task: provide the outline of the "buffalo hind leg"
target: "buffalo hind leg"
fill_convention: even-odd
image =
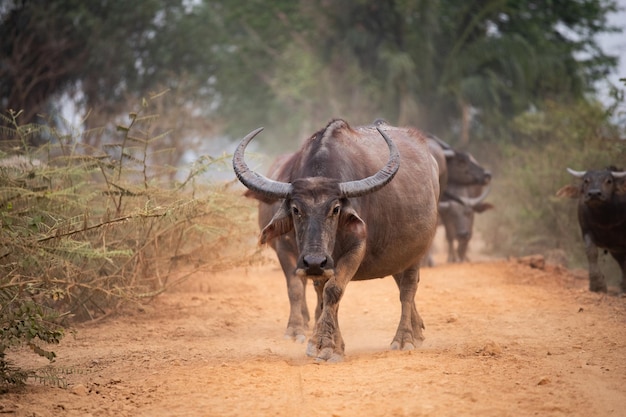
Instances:
[[[401,316],[397,331],[391,345],[391,350],[413,350],[415,347],[420,346],[424,338],[422,330],[425,329],[424,323],[417,310],[415,302],[415,297],[419,281],[419,266],[414,266],[401,273],[393,275],[400,292],[401,312]]]
[[[308,308],[306,302],[306,286],[307,282],[306,277],[300,277],[295,274],[296,264],[296,257],[291,251],[287,250],[289,243],[280,241],[279,245],[284,245],[284,247],[277,251],[279,261],[286,279],[290,310],[288,322],[284,337],[303,344],[306,339],[305,333],[308,327],[308,323],[310,319]]]

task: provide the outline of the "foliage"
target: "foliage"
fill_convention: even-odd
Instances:
[[[23,370],[12,366],[6,358],[6,353],[9,348],[25,345],[38,355],[46,358],[52,362],[56,356],[54,352],[43,348],[40,344],[58,344],[64,335],[65,324],[63,319],[57,311],[44,305],[47,300],[55,297],[54,291],[50,291],[40,282],[17,282],[4,278],[0,278],[0,390],[7,384],[21,385],[29,378],[39,379],[44,382],[60,380],[43,376],[40,372]]]
[[[5,358],[5,349],[21,345],[29,346],[36,353],[52,360],[55,354],[41,346],[45,343],[59,343],[70,320],[88,320],[116,312],[124,305],[146,301],[201,271],[216,271],[257,261],[257,247],[249,239],[256,231],[254,204],[243,199],[230,189],[232,183],[207,179],[231,158],[225,154],[219,157],[201,156],[186,170],[158,164],[164,151],[153,152],[154,145],[170,133],[154,128],[159,115],[153,112],[161,96],[156,95],[143,100],[139,109],[129,113],[129,122],[116,125],[117,140],[107,143],[100,150],[87,147],[79,140],[81,136],[97,134],[106,130],[87,131],[77,134],[62,134],[46,125],[19,125],[19,113],[2,116],[10,127],[1,132],[12,135],[23,146],[8,148],[0,157],[0,366],[2,380],[8,383],[22,381],[28,377],[55,381],[50,375],[33,375],[11,368]],[[28,135],[34,132],[52,135],[49,145],[34,149],[28,147]]]
[[[568,256],[573,265],[582,266],[586,264],[576,213],[576,203],[572,200],[555,197],[555,193],[562,187],[576,181],[566,170],[567,166],[576,170],[601,169],[613,164],[624,169],[626,158],[626,141],[620,139],[622,132],[610,122],[610,118],[600,105],[581,102],[571,107],[551,102],[544,105],[545,111],[525,113],[513,121],[511,128],[519,145],[500,146],[500,160],[490,200],[497,208],[478,224],[491,250],[496,254],[517,256],[561,250]]]
[[[395,124],[409,124],[431,131],[443,138],[509,140],[502,126],[528,108],[541,106],[545,99],[575,101],[594,91],[595,83],[615,67],[616,58],[601,51],[596,42],[597,35],[618,30],[607,25],[607,15],[617,9],[615,0],[583,0],[575,2],[533,1],[375,1],[222,1],[150,0],[131,8],[126,1],[24,0],[10,2],[0,10],[0,54],[10,65],[0,66],[0,107],[27,110],[23,121],[30,123],[35,114],[56,114],[49,106],[63,94],[74,98],[90,116],[85,120],[89,127],[100,126],[123,108],[129,97],[133,100],[165,87],[176,93],[166,111],[194,115],[194,129],[201,132],[207,123],[229,135],[239,137],[258,125],[268,126],[267,134],[280,144],[306,137],[333,117],[343,117],[361,125],[381,116]]]

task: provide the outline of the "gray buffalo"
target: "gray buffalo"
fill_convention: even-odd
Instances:
[[[579,185],[569,185],[562,188],[557,192],[557,196],[574,198],[578,199],[578,219],[585,247],[589,271],[589,290],[596,292],[607,292],[607,287],[604,276],[598,265],[598,248],[608,251],[617,262],[622,271],[621,284],[621,291],[626,293],[626,172],[613,167],[601,170],[577,171],[567,168],[568,173],[581,180]]]
[[[423,339],[423,322],[416,308],[415,297],[419,280],[419,265],[433,238],[437,223],[437,205],[439,192],[438,167],[429,151],[426,139],[417,132],[410,134],[397,132],[378,126],[351,127],[344,120],[335,120],[306,140],[299,150],[274,167],[271,179],[252,171],[244,161],[245,148],[261,129],[251,132],[240,142],[233,159],[233,166],[238,179],[262,201],[260,215],[268,220],[261,232],[260,243],[270,243],[276,252],[287,281],[291,309],[287,332],[290,337],[303,338],[307,319],[304,292],[306,280],[312,280],[317,294],[316,324],[306,350],[308,355],[324,361],[338,361],[343,358],[345,345],[340,331],[337,316],[339,304],[349,281],[393,276],[400,291],[401,318],[390,348],[407,350],[414,349]]]
[[[461,185],[487,185],[490,183],[492,176],[489,170],[480,165],[470,153],[456,150],[452,150],[453,153],[446,152],[446,159],[448,174],[448,184]]]
[[[494,207],[490,204],[483,202],[489,192],[489,186],[492,176],[490,172],[476,161],[472,155],[466,152],[456,150],[442,140],[431,134],[427,134],[431,152],[437,161],[440,169],[441,198],[439,204],[439,215],[440,223],[443,224],[448,245],[448,262],[460,262],[467,261],[466,251],[472,235],[474,219],[474,213],[479,213]],[[424,265],[433,267],[434,263],[430,254],[425,260]],[[453,248],[456,241],[458,245],[457,249]]]
[[[440,219],[444,227],[446,240],[448,247],[448,255],[447,260],[449,263],[469,261],[467,254],[468,247],[473,233],[473,226],[475,213],[480,213],[493,208],[493,205],[484,201],[490,192],[490,187],[449,184],[447,190],[451,194],[457,197],[454,199],[448,199],[440,201],[438,206]]]

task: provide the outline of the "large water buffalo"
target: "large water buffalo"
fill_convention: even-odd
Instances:
[[[345,345],[340,331],[337,316],[339,304],[349,281],[393,276],[400,291],[401,315],[397,330],[391,344],[392,349],[411,350],[423,340],[423,322],[416,308],[415,297],[419,280],[419,265],[434,235],[437,223],[437,205],[439,192],[438,167],[428,149],[426,138],[416,131],[413,135],[392,131],[380,126],[351,127],[344,120],[334,120],[307,140],[300,149],[273,169],[274,178],[270,179],[249,169],[244,160],[245,148],[261,129],[254,130],[242,140],[235,152],[233,164],[237,177],[256,196],[260,196],[272,216],[261,232],[260,243],[269,242],[276,251],[287,280],[291,307],[288,335],[298,338],[304,337],[305,323],[304,279],[312,279],[317,295],[316,324],[306,350],[308,355],[324,361],[338,361],[343,358]]]
[[[578,198],[578,219],[584,241],[589,271],[589,290],[596,292],[607,292],[607,287],[604,276],[598,265],[598,248],[604,249],[609,252],[619,265],[622,272],[621,291],[626,293],[626,172],[613,167],[601,170],[577,171],[567,168],[568,172],[575,177],[581,179],[580,185],[569,185],[562,188],[557,192],[557,196],[574,198]]]
[[[476,213],[480,213],[493,208],[493,205],[484,201],[490,190],[490,186],[472,185],[464,185],[448,184],[447,192],[452,195],[456,196],[457,199],[448,199],[440,201],[438,206],[440,219],[444,227],[446,240],[448,247],[448,255],[447,260],[449,263],[470,261],[467,256],[467,251],[473,232],[474,217]]]

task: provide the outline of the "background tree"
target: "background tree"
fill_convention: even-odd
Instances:
[[[88,115],[87,126],[100,127],[114,115],[123,114],[126,102],[166,88],[175,92],[163,112],[169,113],[180,143],[197,136],[224,134],[237,137],[256,126],[265,125],[276,144],[299,140],[334,117],[344,117],[361,124],[381,116],[393,123],[415,125],[452,141],[468,142],[471,136],[497,140],[509,138],[506,123],[530,107],[541,108],[544,99],[575,101],[594,91],[594,83],[615,67],[615,59],[600,50],[594,36],[614,29],[607,26],[606,15],[616,9],[615,0],[550,1],[546,0],[436,1],[315,0],[311,1],[225,1],[145,0],[139,7],[122,0],[95,1],[63,0],[14,0],[0,8],[0,45],[4,64],[0,69],[0,103],[3,108],[23,109],[23,121],[32,121],[38,113],[52,113],[62,94],[71,96]]]

